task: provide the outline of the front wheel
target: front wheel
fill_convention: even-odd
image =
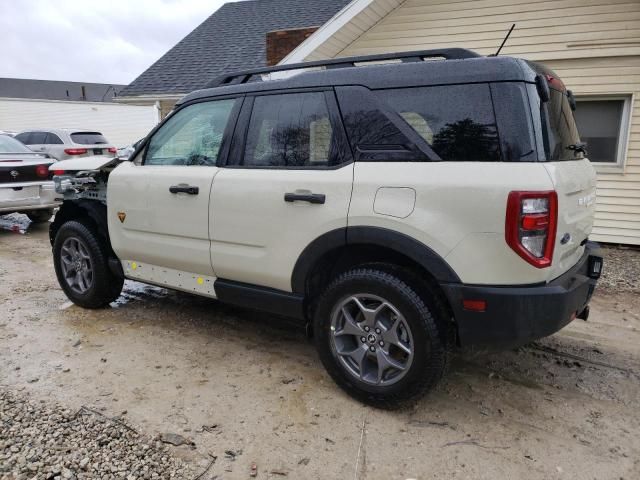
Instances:
[[[339,276],[327,289],[320,299],[314,317],[314,329],[317,349],[324,366],[337,384],[356,399],[375,406],[389,408],[396,407],[418,398],[434,387],[445,371],[449,354],[445,332],[447,320],[439,303],[422,289],[412,287],[395,274],[373,268],[362,268],[349,271]]]
[[[122,289],[124,279],[113,274],[108,265],[108,252],[104,241],[90,225],[76,221],[68,221],[61,226],[56,235],[53,248],[54,266],[59,283],[67,296],[72,302],[85,308],[101,308],[118,298]]]

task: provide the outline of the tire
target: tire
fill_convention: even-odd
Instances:
[[[446,371],[450,352],[450,321],[442,302],[426,285],[414,286],[403,279],[413,277],[401,275],[390,268],[357,268],[341,274],[326,289],[318,301],[313,320],[315,342],[321,361],[334,381],[351,396],[364,403],[381,408],[397,408],[413,402],[435,387]]]
[[[59,283],[68,298],[75,304],[85,308],[93,309],[105,307],[111,302],[118,298],[122,290],[124,279],[113,274],[108,265],[108,249],[102,237],[94,230],[89,222],[75,221],[66,221],[57,232],[53,247],[54,266]],[[81,272],[79,278],[78,268]],[[74,250],[78,255],[73,255]]]
[[[34,223],[43,223],[48,222],[51,217],[52,217],[54,212],[53,209],[48,209],[44,210],[36,210],[28,212],[26,214],[30,220]]]

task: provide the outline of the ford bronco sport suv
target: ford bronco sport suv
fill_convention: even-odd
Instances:
[[[322,363],[339,386],[359,400],[384,407],[415,398],[432,388],[444,373],[450,351],[457,346],[516,345],[554,333],[577,317],[587,319],[589,302],[603,263],[589,237],[594,217],[596,178],[578,136],[572,113],[573,98],[556,74],[540,65],[514,58],[480,56],[463,48],[342,59],[253,70],[227,75],[180,100],[171,114],[141,142],[127,162],[109,160],[73,175],[56,175],[55,182],[65,200],[50,230],[56,272],[62,289],[73,302],[87,308],[103,307],[117,298],[126,278],[300,319],[313,334]],[[298,70],[287,78],[264,78],[283,70]],[[51,168],[65,170],[63,161]]]

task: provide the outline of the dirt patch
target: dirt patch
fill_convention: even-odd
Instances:
[[[640,248],[636,247],[624,247],[604,246],[602,250],[604,254],[604,271],[599,283],[600,289],[613,292],[636,292],[640,293]]]
[[[371,409],[349,398],[330,380],[301,329],[269,315],[224,306],[214,301],[126,281],[124,295],[108,309],[88,312],[70,304],[58,287],[52,267],[46,227],[29,227],[23,235],[0,230],[0,388],[75,411],[84,405],[112,418],[126,410],[126,423],[150,438],[171,432],[190,441],[169,447],[172,456],[189,462],[198,472],[204,471],[213,455],[218,459],[202,478],[247,479],[255,462],[258,478],[327,478],[382,479],[433,478],[640,479],[640,297],[628,292],[596,291],[589,322],[576,321],[556,335],[519,349],[500,352],[470,352],[456,356],[448,376],[438,389],[409,410],[390,412]]]

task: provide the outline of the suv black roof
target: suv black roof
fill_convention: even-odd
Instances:
[[[534,82],[536,73],[542,70],[541,66],[520,59],[509,57],[485,57],[469,50],[461,49],[444,49],[358,57],[353,57],[257,69],[224,75],[209,83],[211,87],[192,92],[179,101],[178,105],[202,98],[286,89],[348,85],[361,85],[372,89],[393,88],[416,86],[507,81],[521,81]],[[248,81],[253,77],[285,70],[298,70],[313,68],[285,79],[262,81]],[[399,59],[401,63],[372,64],[367,66],[366,62],[378,62]],[[435,57],[441,57],[445,60],[431,60]],[[359,63],[365,63],[361,66],[355,66]],[[316,70],[324,66],[325,70]]]

